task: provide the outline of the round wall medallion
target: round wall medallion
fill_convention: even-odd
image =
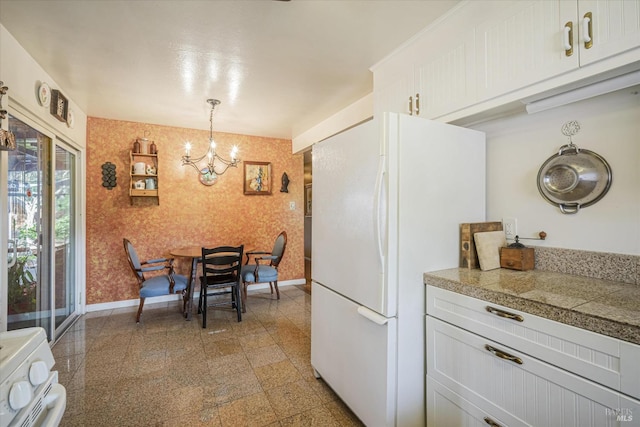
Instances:
[[[50,103],[51,99],[51,90],[47,83],[43,82],[39,85],[38,92],[38,100],[41,106],[46,107],[48,107]]]
[[[72,109],[69,109],[67,113],[67,120],[66,122],[68,127],[70,128],[74,128],[75,121],[75,117],[74,113]]]
[[[202,169],[201,173],[199,175],[199,180],[203,185],[210,186],[216,183],[218,179],[218,175],[214,173],[206,171],[206,169]]]

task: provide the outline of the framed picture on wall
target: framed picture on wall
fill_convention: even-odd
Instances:
[[[268,195],[272,194],[272,187],[271,164],[270,162],[260,162],[244,161],[244,195]]]

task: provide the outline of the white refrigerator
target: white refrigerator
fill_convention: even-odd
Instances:
[[[322,378],[367,426],[425,426],[425,299],[423,272],[455,267],[459,264],[459,223],[485,221],[485,135],[481,132],[405,115],[386,113],[382,117],[357,126],[313,145],[312,290],[311,363],[317,376]]]

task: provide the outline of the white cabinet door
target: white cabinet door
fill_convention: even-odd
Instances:
[[[311,364],[318,373],[362,421],[369,426],[391,426],[395,425],[397,327],[395,318],[384,319],[384,324],[377,324],[365,315],[376,316],[366,311],[362,313],[359,305],[312,281]]]
[[[415,68],[416,73],[417,91],[420,99],[415,103],[419,116],[431,119],[455,111],[473,103],[476,99],[475,46],[475,33],[472,29],[466,31],[462,27],[456,31],[448,30],[449,36],[445,34],[433,34],[446,49],[423,56],[424,60],[418,62]]]
[[[479,100],[486,100],[549,78],[578,67],[578,55],[575,48],[573,56],[566,56],[563,41],[565,23],[574,21],[576,16],[576,2],[561,0],[537,0],[535,1],[517,1],[501,2],[502,6],[493,17],[476,26],[477,89]]]
[[[533,426],[563,426],[568,427],[625,425],[617,420],[619,415],[640,413],[640,401],[633,399],[502,345],[431,317],[427,315],[427,374],[474,405],[491,413],[506,412]]]
[[[374,89],[374,117],[381,117],[384,112],[390,112],[404,114],[412,114],[413,109],[414,83],[413,65],[409,65],[408,69],[405,73],[401,73],[392,78],[376,82]]]
[[[580,65],[585,65],[623,52],[632,49],[640,47],[640,0],[578,0],[578,7],[580,59]],[[587,48],[587,39],[592,39],[592,46]]]

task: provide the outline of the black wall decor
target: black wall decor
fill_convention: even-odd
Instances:
[[[290,181],[289,180],[288,175],[284,172],[281,179],[282,179],[282,185],[280,191],[281,192],[288,193],[288,186]]]
[[[109,162],[107,162],[102,165],[102,173],[103,179],[102,186],[110,190],[116,186],[116,165]]]

